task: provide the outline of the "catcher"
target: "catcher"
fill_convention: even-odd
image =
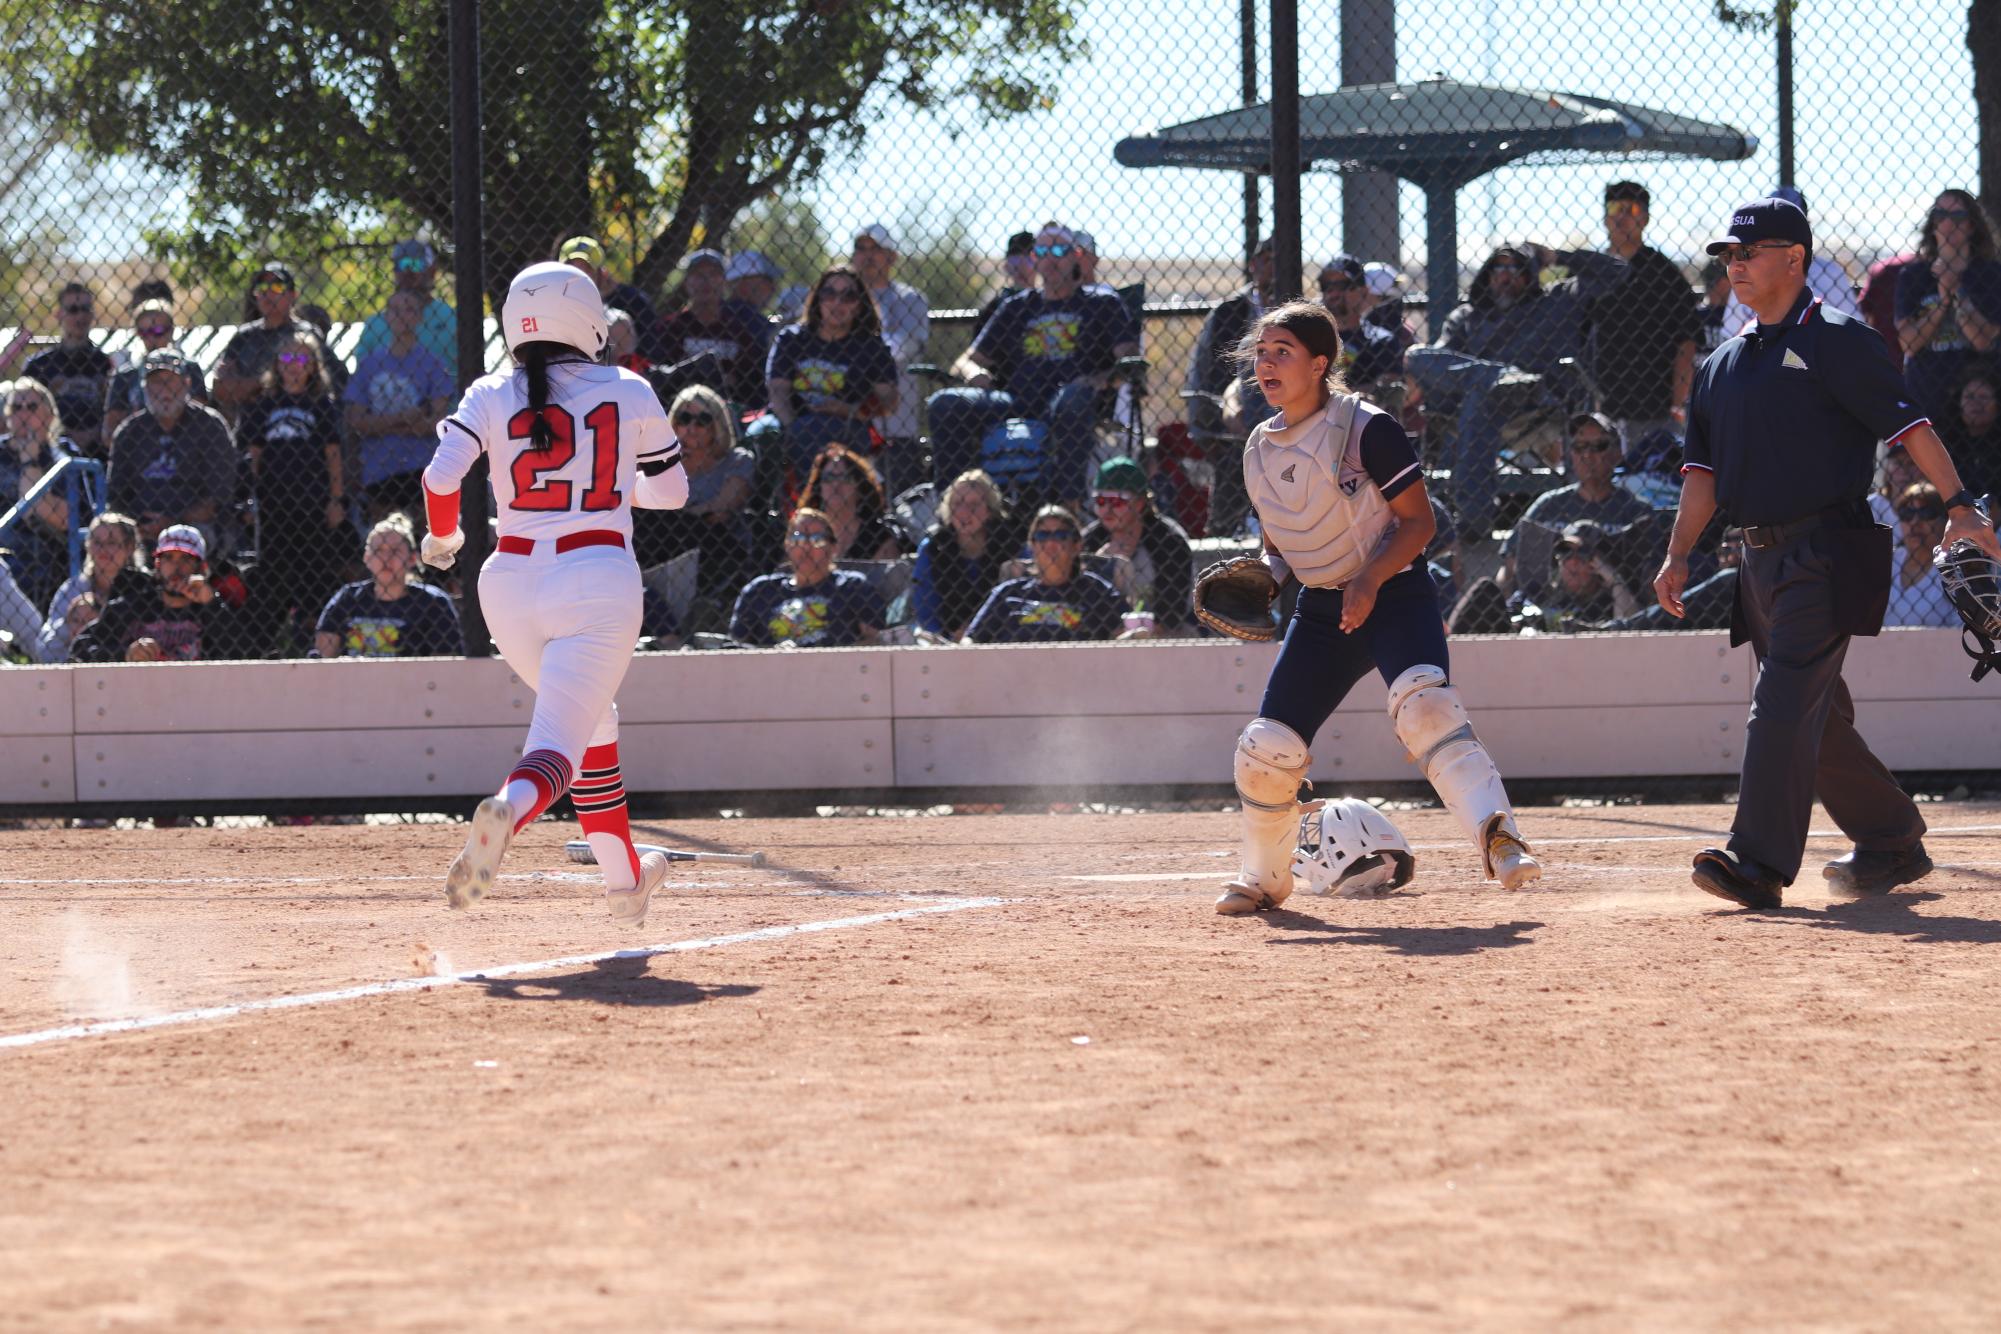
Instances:
[[[1308,772],[1310,739],[1372,665],[1388,684],[1388,711],[1398,737],[1480,852],[1485,875],[1514,890],[1537,879],[1542,870],[1519,833],[1502,781],[1449,681],[1445,633],[1432,582],[1419,557],[1436,530],[1419,463],[1398,421],[1346,392],[1337,371],[1342,347],[1336,327],[1322,304],[1296,301],[1264,315],[1237,353],[1278,415],[1253,430],[1244,451],[1244,477],[1263,534],[1265,559],[1238,558],[1204,570],[1194,594],[1196,615],[1207,625],[1244,639],[1274,639],[1272,604],[1288,571],[1303,585],[1256,718],[1240,733],[1234,777],[1244,813],[1242,868],[1215,904],[1219,914],[1238,915],[1275,908],[1291,894],[1300,784]]]

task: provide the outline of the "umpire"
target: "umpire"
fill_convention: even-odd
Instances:
[[[1937,434],[1911,398],[1878,333],[1861,321],[1827,308],[1805,288],[1812,239],[1806,214],[1790,201],[1767,197],[1736,209],[1727,233],[1706,248],[1726,261],[1732,290],[1757,316],[1758,326],[1727,342],[1702,365],[1691,393],[1680,508],[1655,588],[1663,609],[1681,618],[1690,550],[1718,507],[1744,531],[1745,549],[1730,642],[1751,642],[1759,664],[1744,749],[1738,806],[1727,847],[1697,853],[1692,874],[1697,887],[1750,908],[1776,908],[1801,867],[1814,797],[1856,846],[1823,870],[1838,892],[1875,895],[1918,879],[1933,869],[1921,843],[1925,825],[1913,803],[1855,730],[1853,704],[1840,674],[1850,635],[1878,633],[1887,600],[1891,567],[1890,530],[1875,525],[1866,502],[1879,439],[1904,449],[1948,503],[1945,545],[1964,536],[2001,559],[1993,527],[1974,506]]]

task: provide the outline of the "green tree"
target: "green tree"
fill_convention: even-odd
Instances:
[[[622,217],[639,225],[635,282],[653,291],[693,243],[725,235],[744,208],[808,182],[831,157],[857,148],[880,113],[897,103],[982,119],[1049,106],[1059,68],[1084,50],[1076,32],[1076,0],[917,0],[899,5],[864,5],[851,0],[484,0],[482,7],[483,177],[489,288],[496,293],[519,265],[547,255],[558,238]],[[0,0],[0,27],[46,39],[10,43],[0,61],[23,103],[97,154],[132,154],[189,182],[191,226],[161,240],[187,269],[244,275],[259,254],[281,251],[309,264],[386,230],[451,235],[448,23],[444,0],[117,0],[63,7],[60,28],[40,0]]]

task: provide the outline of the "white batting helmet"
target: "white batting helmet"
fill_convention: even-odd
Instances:
[[[512,281],[503,305],[501,322],[506,345],[511,353],[526,342],[546,341],[568,345],[595,359],[608,341],[608,326],[601,297],[594,279],[567,263],[543,262],[525,267]]]
[[[1405,837],[1383,813],[1360,799],[1348,798],[1319,802],[1302,818],[1300,846],[1293,859],[1293,871],[1311,894],[1356,898],[1384,896],[1412,881],[1416,859]]]

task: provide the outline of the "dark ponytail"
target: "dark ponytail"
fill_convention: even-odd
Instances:
[[[1340,369],[1342,346],[1341,336],[1331,314],[1323,304],[1317,301],[1295,300],[1267,313],[1253,324],[1232,354],[1232,359],[1242,371],[1248,372],[1256,361],[1256,347],[1260,337],[1268,330],[1282,330],[1294,337],[1310,355],[1325,357],[1329,362],[1323,385],[1330,394],[1350,392]]]
[[[523,367],[527,374],[528,406],[531,415],[530,442],[537,449],[547,449],[554,443],[554,434],[544,414],[549,404],[548,345],[538,342],[526,345],[521,350]]]

